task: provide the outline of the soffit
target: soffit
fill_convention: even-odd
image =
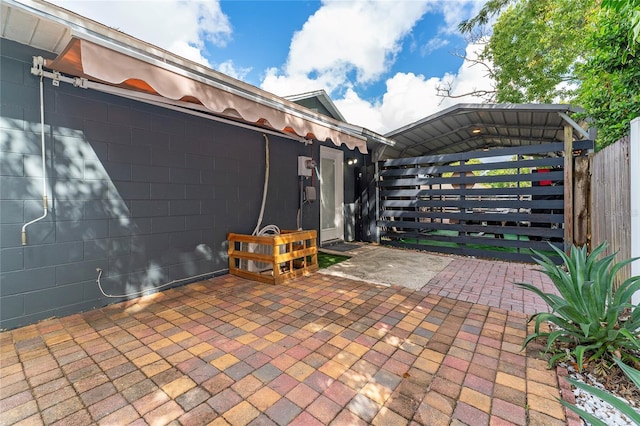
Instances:
[[[61,53],[71,39],[71,31],[68,26],[48,20],[19,8],[13,7],[3,1],[0,7],[0,36],[8,39],[40,49],[56,53]]]

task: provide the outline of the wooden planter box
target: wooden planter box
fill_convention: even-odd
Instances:
[[[316,237],[318,233],[314,230],[300,231],[290,231],[282,230],[280,235],[255,236],[231,233],[228,234],[229,246],[228,250],[229,262],[229,272],[234,275],[261,282],[272,284],[279,284],[289,280],[318,270]]]

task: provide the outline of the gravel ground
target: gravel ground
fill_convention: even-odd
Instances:
[[[576,400],[576,406],[604,421],[609,426],[633,426],[636,424],[633,422],[609,404],[599,398],[580,389],[576,388],[573,390]],[[586,378],[577,373],[573,367],[565,365],[569,371],[569,376],[584,383]],[[588,375],[586,383],[604,390],[604,386],[596,381],[594,376]],[[638,401],[631,401],[618,397],[635,408],[640,414],[638,407]],[[584,425],[590,424],[583,420]]]

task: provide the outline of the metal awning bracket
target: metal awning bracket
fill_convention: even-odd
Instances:
[[[590,139],[588,134],[578,123],[565,113],[563,112],[558,112],[558,115],[568,124],[578,133],[582,136],[583,139]]]
[[[89,86],[89,81],[87,78],[79,77],[68,77],[59,72],[54,70],[50,71],[44,69],[45,62],[43,57],[34,55],[31,70],[31,74],[52,79],[52,86],[59,87],[61,81],[67,83],[71,84],[76,87],[87,89]]]
[[[75,78],[73,84],[74,87],[78,87],[86,89],[87,87],[87,81],[89,81],[85,78],[77,77],[79,78]]]
[[[44,58],[40,56],[33,56],[32,61],[31,74],[38,76],[44,75],[43,74],[43,70]]]

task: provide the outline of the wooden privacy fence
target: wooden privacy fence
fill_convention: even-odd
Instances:
[[[574,175],[565,171],[564,143],[550,143],[497,150],[387,160],[379,163],[379,219],[380,239],[382,244],[437,252],[531,262],[531,248],[553,255],[550,244],[564,250],[565,224],[565,177]],[[594,146],[591,141],[574,142],[570,151],[574,155],[583,155]],[[573,156],[568,162],[573,170]]]
[[[620,261],[631,257],[631,223],[630,190],[631,186],[630,177],[630,138],[626,137],[594,154],[591,158],[591,245],[592,249],[604,241],[608,242],[607,254],[618,252],[616,260]],[[618,283],[631,276],[631,265],[626,265],[617,276]]]

